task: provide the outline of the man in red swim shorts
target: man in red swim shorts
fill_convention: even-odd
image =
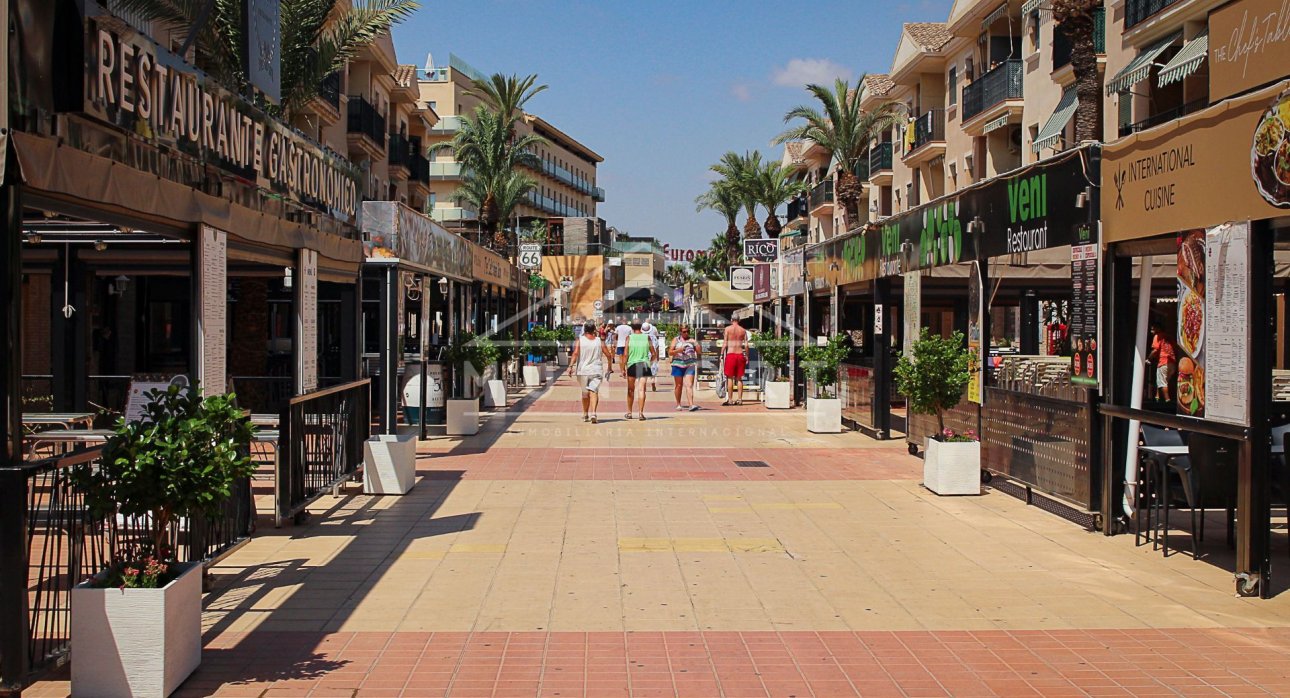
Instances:
[[[723,373],[727,383],[726,400],[722,405],[742,404],[743,384],[742,379],[747,366],[748,333],[736,320],[731,319],[724,331],[723,344]]]

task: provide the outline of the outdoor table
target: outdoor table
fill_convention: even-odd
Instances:
[[[61,451],[65,452],[70,448],[106,442],[116,432],[109,429],[68,429],[64,430],[50,430],[27,435],[24,440],[24,450],[28,453],[33,453],[43,445],[57,445],[61,447]]]
[[[249,415],[252,425],[259,427],[267,426],[276,428],[279,424],[280,416],[274,413],[253,413]]]
[[[40,427],[47,427],[54,426],[66,429],[71,429],[78,425],[82,426],[87,429],[91,428],[95,413],[73,412],[64,413],[58,412],[49,413],[23,413],[21,418],[24,429],[30,434],[38,432]]]

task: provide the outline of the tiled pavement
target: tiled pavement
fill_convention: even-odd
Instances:
[[[480,435],[465,440],[436,437],[422,444],[421,481],[408,497],[381,499],[354,494],[322,500],[305,526],[268,529],[216,568],[216,590],[206,597],[204,666],[185,684],[181,695],[302,696],[759,696],[1290,695],[1290,593],[1265,601],[1234,598],[1230,574],[1218,566],[1134,547],[1130,537],[1104,538],[995,492],[972,498],[936,498],[917,485],[922,462],[905,455],[903,444],[878,444],[855,434],[810,435],[800,411],[770,413],[757,406],[659,416],[646,422],[580,423],[568,380],[490,417]],[[27,695],[66,695],[67,684],[50,680]],[[769,468],[739,468],[736,460],[765,460]]]

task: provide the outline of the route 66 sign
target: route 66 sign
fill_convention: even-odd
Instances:
[[[533,270],[540,269],[542,264],[541,245],[538,243],[521,243],[519,250],[519,267],[522,269]]]

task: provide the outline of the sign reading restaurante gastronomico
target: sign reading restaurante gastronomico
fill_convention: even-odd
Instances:
[[[151,142],[178,149],[271,190],[307,204],[322,206],[338,218],[354,221],[359,198],[357,175],[352,166],[222,87],[125,24],[88,19],[85,97],[84,110],[90,115],[130,131]]]

